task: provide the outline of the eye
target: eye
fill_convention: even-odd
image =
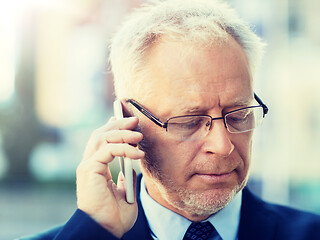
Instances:
[[[251,109],[243,109],[229,114],[228,116],[227,114],[227,119],[228,123],[235,123],[233,124],[241,123],[245,122],[252,118],[253,114],[253,113]]]
[[[189,129],[193,129],[198,128],[204,123],[204,119],[195,117],[192,118],[182,119],[185,120],[178,123],[180,128]]]
[[[206,126],[206,127],[210,125],[210,121],[207,117],[201,116],[182,116],[180,117],[173,118],[169,121],[168,126],[171,130],[172,129],[176,131],[184,132],[188,132],[188,133],[197,131],[199,129],[204,126]]]
[[[233,116],[228,116],[228,120],[234,122],[241,122],[245,121],[247,117],[245,116],[239,116],[231,115]]]
[[[181,116],[172,118],[168,120],[167,131],[177,136],[179,136],[179,139],[184,141],[191,138],[196,139],[204,135],[208,132],[208,125],[209,127],[211,123],[211,119],[209,116],[187,115],[185,116]]]

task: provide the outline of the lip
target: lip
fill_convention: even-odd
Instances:
[[[228,180],[233,175],[234,171],[231,171],[231,172],[215,174],[210,174],[198,173],[194,174],[194,176],[201,178],[201,180],[206,182],[213,183],[223,182]]]

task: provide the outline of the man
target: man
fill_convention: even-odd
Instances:
[[[250,164],[253,129],[257,128],[269,110],[254,92],[253,87],[254,72],[261,56],[262,44],[260,40],[225,3],[218,1],[173,0],[152,3],[136,10],[117,33],[111,45],[111,63],[114,76],[116,96],[121,99],[126,118],[119,120],[111,118],[108,123],[93,133],[77,171],[77,187],[78,209],[72,218],[63,226],[37,236],[40,239],[195,239],[320,239],[320,216],[266,203],[251,194],[246,186]],[[141,161],[142,176],[138,176],[136,202],[132,204],[126,203],[124,177],[120,173],[117,185],[112,180],[108,165],[118,155]]]

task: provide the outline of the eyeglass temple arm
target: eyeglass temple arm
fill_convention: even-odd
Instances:
[[[268,113],[269,109],[268,108],[257,95],[258,94],[254,93],[254,97],[255,99],[263,108],[264,115],[266,115]]]
[[[156,124],[161,127],[166,128],[166,126],[167,124],[162,122],[156,117],[153,115],[147,110],[137,103],[132,99],[127,99],[126,101],[130,103],[135,107],[143,114],[151,120]]]

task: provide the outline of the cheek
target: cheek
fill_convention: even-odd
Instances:
[[[158,153],[161,157],[161,161],[160,166],[163,173],[168,174],[172,177],[173,176],[178,179],[183,177],[185,172],[187,172],[189,167],[199,151],[200,147],[195,143],[185,142],[181,142],[169,139],[164,137],[157,140],[157,145]]]
[[[201,144],[196,142],[173,142],[169,144],[167,149],[171,149],[165,154],[169,154],[172,156],[168,156],[168,159],[171,159],[171,163],[168,163],[166,167],[166,171],[170,174],[171,178],[174,177],[174,181],[180,186],[185,186],[190,178],[190,174],[194,169],[194,164],[201,154]]]
[[[241,172],[245,175],[247,174],[250,164],[251,159],[252,139],[252,132],[247,132],[249,133],[243,133],[236,137],[233,141],[235,148],[235,149],[241,160],[240,168]]]

